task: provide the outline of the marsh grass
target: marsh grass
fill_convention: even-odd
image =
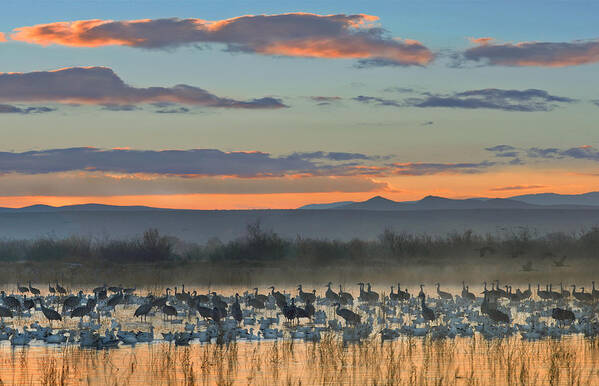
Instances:
[[[328,332],[319,343],[285,341],[249,343],[242,342],[226,345],[198,344],[182,347],[160,343],[108,351],[83,350],[75,346],[52,349],[36,347],[20,350],[4,347],[0,352],[0,377],[3,384],[26,384],[37,383],[45,385],[86,384],[124,385],[129,384],[179,384],[190,385],[277,384],[300,385],[314,384],[379,385],[578,385],[599,384],[598,371],[599,346],[596,339],[591,340],[580,337],[526,342],[516,338],[487,341],[479,337],[436,340],[425,338],[403,338],[390,342],[381,342],[379,338],[369,339],[359,344],[345,344]]]
[[[187,283],[204,283],[247,286],[259,283],[278,284],[282,281],[337,282],[353,282],[356,278],[369,279],[391,279],[403,270],[409,270],[411,281],[415,283],[431,278],[459,276],[459,281],[478,279],[489,272],[498,273],[497,278],[503,280],[515,278],[523,281],[569,277],[591,279],[592,273],[586,268],[597,265],[596,252],[599,248],[599,227],[572,234],[559,233],[539,235],[526,228],[500,231],[496,234],[480,235],[470,231],[434,237],[423,234],[408,234],[386,230],[375,240],[355,240],[346,241],[297,238],[284,240],[274,232],[261,229],[259,224],[251,224],[245,237],[225,243],[214,240],[203,245],[197,245],[159,234],[157,230],[151,228],[137,239],[123,240],[100,240],[74,236],[62,239],[46,238],[34,240],[0,240],[0,282],[9,283],[19,279],[24,282],[30,279],[42,283],[58,281],[69,284],[97,284],[102,281],[112,282],[116,276],[125,285],[159,285],[170,284],[174,276]],[[568,259],[559,268],[554,263],[565,255]],[[532,271],[523,271],[522,266],[530,261]]]

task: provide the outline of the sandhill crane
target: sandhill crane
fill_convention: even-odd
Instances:
[[[118,293],[122,292],[123,288],[121,284],[117,285],[119,286],[111,286],[107,288],[109,292]]]
[[[491,320],[498,322],[506,323],[510,323],[509,316],[505,313],[501,311],[494,308],[490,308],[492,309],[489,309],[487,314]]]
[[[258,293],[258,287],[254,288],[255,293],[254,294],[254,298],[258,300],[263,303],[266,303],[268,300],[268,296],[261,294]]]
[[[364,289],[365,284],[362,282],[360,282],[356,284],[359,285],[360,289],[360,294],[358,298],[359,301],[365,302],[369,301],[369,297],[367,292]]]
[[[420,284],[419,287],[420,285],[420,290],[418,296],[420,298],[425,298],[426,296],[423,290],[424,284]]]
[[[575,316],[573,312],[569,310],[558,308],[553,308],[552,311],[552,318],[559,322],[558,323],[562,324],[567,321],[571,322],[575,321]]]
[[[32,294],[38,296],[36,295],[40,295],[40,290],[34,287],[32,287],[31,282],[30,280],[29,283],[29,290]]]
[[[259,299],[254,297],[250,297],[252,298],[247,299],[246,304],[256,309],[264,309],[265,307],[265,303]]]
[[[379,300],[379,294],[376,292],[372,291],[370,283],[367,283],[368,290],[368,294],[371,300],[375,302]]]
[[[518,288],[516,293],[512,293],[512,286],[506,286],[508,289],[508,299],[512,302],[520,302],[521,300],[521,294],[522,294],[519,288]]]
[[[345,304],[353,304],[353,301],[354,299],[351,293],[345,292],[343,291],[342,286],[340,283],[339,288],[339,293],[340,303]]]
[[[545,291],[541,290],[540,289],[540,283],[538,283],[537,286],[537,295],[540,299],[544,300],[548,300],[552,298],[551,297],[545,289]]]
[[[18,292],[23,293],[21,294],[27,293],[29,292],[29,288],[24,286],[20,286],[18,282],[17,283],[17,288]]]
[[[340,307],[340,303],[335,303],[334,306],[336,306],[336,311],[335,309],[336,314],[343,318],[345,320],[346,324],[347,325],[351,325],[355,326],[361,322],[361,318],[360,315],[348,309],[341,309]]]
[[[206,320],[212,317],[212,309],[208,307],[202,306],[198,303],[196,307],[200,315],[201,316]]]
[[[108,307],[112,307],[113,309],[119,304],[123,301],[123,293],[121,292],[119,292],[110,297],[106,304]]]
[[[313,306],[312,302],[308,302],[304,308],[307,314],[310,319],[314,316],[315,312],[316,311],[314,305]]]
[[[573,288],[572,295],[578,300],[582,302],[590,302],[594,299],[591,293],[585,293],[584,291],[584,287],[581,287],[581,291],[580,292],[576,292],[576,285],[572,285]]]
[[[298,285],[298,290],[300,298],[306,303],[310,301],[313,302],[316,300],[315,290],[312,292],[303,292],[302,285]]]
[[[390,291],[389,297],[391,300],[398,301],[399,299],[399,294],[393,292],[394,288],[393,284],[390,288],[391,292]]]
[[[291,306],[286,303],[283,305],[282,310],[283,314],[288,321],[292,321],[296,318],[297,310],[294,299],[291,299]]]
[[[301,318],[305,318],[310,319],[311,317],[310,311],[309,310],[307,306],[310,306],[311,304],[312,303],[308,302],[305,308],[296,307],[296,311],[295,314],[299,324],[299,319]]]
[[[569,298],[571,294],[570,293],[569,291],[563,288],[563,284],[564,283],[560,282],[560,289],[562,297],[563,298]]]
[[[24,295],[23,305],[23,309],[26,310],[28,310],[35,307],[35,304],[33,300],[26,297],[26,295]]]
[[[216,292],[212,292],[212,299],[211,299],[213,306],[218,308],[219,309],[222,316],[226,316],[226,312],[228,307],[227,303],[222,300],[217,294]]]
[[[410,298],[410,294],[409,294],[407,289],[404,291],[401,290],[401,286],[399,282],[397,284],[397,292],[400,300],[409,300]]]
[[[211,317],[213,321],[217,324],[220,324],[221,315],[220,311],[218,307],[213,307],[211,314]]]
[[[1,290],[0,294],[4,305],[11,309],[19,310],[21,306],[21,304],[19,300],[13,296],[6,296],[5,292]]]
[[[468,286],[465,286],[465,282],[463,281],[462,283],[463,287],[462,291],[461,296],[463,299],[472,301],[476,300],[476,298],[474,294],[470,292]]]
[[[174,317],[178,316],[177,315],[177,311],[175,308],[175,307],[168,305],[164,305],[162,309],[162,313],[168,318],[169,316]]]
[[[50,283],[48,283],[48,289],[50,294],[54,295],[56,292],[55,288],[50,285]]]
[[[526,299],[531,297],[532,296],[531,285],[532,284],[528,283],[528,288],[522,292],[522,299]]]
[[[56,282],[55,284],[56,284],[55,288],[58,293],[62,295],[66,294],[67,292],[67,290]]]
[[[453,296],[450,293],[446,292],[440,290],[440,283],[436,283],[437,289],[437,293],[440,298],[446,300],[453,300]]]
[[[559,300],[563,297],[562,296],[561,292],[553,291],[552,288],[552,284],[549,284],[549,291],[548,293],[553,300]]]
[[[57,320],[62,321],[62,318],[60,314],[56,311],[54,309],[45,307],[41,298],[38,297],[37,299],[39,302],[41,310],[45,317],[49,320],[52,325],[52,320]]]
[[[200,294],[198,295],[197,296],[197,300],[200,304],[201,303],[205,304],[210,302],[210,298],[208,295]],[[257,294],[257,290],[256,288],[256,292]],[[262,295],[261,295],[259,296],[264,296]]]
[[[2,306],[0,306],[0,320],[4,321],[3,320],[3,318],[7,317],[11,318],[13,317],[13,313],[9,308]]]
[[[327,287],[327,290],[325,294],[325,298],[333,302],[340,302],[341,300],[339,294],[335,293],[331,288],[332,282],[330,282],[324,287]]]
[[[436,316],[433,310],[427,306],[426,307],[425,301],[425,297],[423,293],[423,296],[420,296],[421,304],[421,308],[422,316],[427,323],[436,319]]]
[[[71,295],[63,300],[63,310],[69,309],[73,309],[78,306],[80,304],[83,293],[81,290],[77,296],[75,296]]]
[[[495,307],[497,307],[496,303],[489,301],[490,296],[493,296],[489,293],[485,293],[483,301],[481,304],[481,313],[487,315],[490,319],[494,321],[499,322],[509,323],[509,316],[506,314],[500,311]]]
[[[232,304],[231,309],[231,315],[239,324],[243,319],[243,315],[239,302],[239,295],[237,292],[235,295],[236,301]]]
[[[144,321],[147,317],[147,315],[151,310],[154,304],[150,301],[141,305],[136,309],[134,313],[134,317],[144,317]]]
[[[271,295],[275,298],[276,303],[279,308],[282,308],[287,302],[285,295],[278,291],[275,291],[275,287],[273,286],[270,287],[271,291]]]
[[[499,297],[502,297],[507,298],[507,291],[502,289],[500,286],[499,281],[500,280],[496,280],[496,292]]]
[[[89,303],[84,306],[80,306],[72,310],[70,316],[72,318],[74,317],[78,317],[82,318],[90,313],[92,310],[91,303],[90,305]]]

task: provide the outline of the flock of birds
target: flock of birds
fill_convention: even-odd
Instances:
[[[185,346],[191,341],[225,343],[237,340],[296,339],[318,342],[325,331],[337,332],[344,341],[359,341],[378,333],[383,341],[405,336],[429,336],[439,338],[469,337],[478,333],[489,339],[506,337],[518,334],[524,339],[533,340],[549,337],[558,338],[564,335],[581,334],[588,337],[599,335],[596,304],[599,299],[599,293],[593,281],[591,293],[572,285],[570,292],[560,283],[558,292],[551,283],[541,287],[512,290],[510,285],[501,286],[497,280],[491,283],[483,283],[482,292],[475,294],[464,282],[458,295],[443,291],[438,282],[433,296],[426,296],[422,283],[416,296],[400,286],[391,286],[388,294],[375,292],[370,283],[358,283],[359,291],[356,296],[339,285],[339,291],[333,290],[333,283],[329,282],[320,296],[316,289],[306,292],[300,284],[294,293],[279,292],[273,285],[267,293],[260,293],[258,288],[228,297],[213,291],[203,294],[170,287],[160,296],[149,294],[142,296],[136,288],[102,285],[86,293],[82,290],[72,293],[57,283],[48,286],[47,294],[29,284],[22,287],[18,282],[14,294],[0,293],[0,341],[7,340],[14,346],[28,345],[32,340],[51,344],[76,343],[83,347],[106,348],[163,340]],[[159,337],[154,335],[155,325],[164,330]],[[128,325],[135,325],[138,331],[123,329]]]

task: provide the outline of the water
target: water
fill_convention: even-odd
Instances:
[[[480,335],[434,340],[429,338],[403,336],[391,341],[382,341],[379,332],[384,326],[375,321],[373,333],[359,343],[343,343],[338,332],[323,331],[320,342],[308,342],[289,339],[289,333],[294,327],[282,322],[274,326],[284,331],[284,339],[251,341],[242,340],[224,345],[192,341],[189,346],[176,346],[161,339],[163,333],[183,330],[186,323],[194,323],[197,317],[180,314],[181,325],[165,321],[159,311],[143,322],[132,315],[138,304],[118,305],[111,317],[101,318],[99,332],[111,327],[112,321],[119,322],[123,330],[146,331],[153,325],[156,340],[152,343],[139,343],[134,346],[121,345],[117,348],[100,350],[83,348],[76,344],[49,345],[35,340],[25,347],[12,347],[8,341],[0,342],[0,381],[4,384],[284,384],[341,384],[352,385],[377,384],[540,384],[599,384],[599,340],[578,334],[564,336],[560,339],[522,340],[518,334],[502,339],[487,340]],[[20,329],[36,321],[45,326],[49,324],[38,309],[30,318],[5,319],[7,325]],[[78,330],[79,319],[65,317],[62,322],[54,323],[55,329]],[[516,306],[511,306],[513,321],[522,324],[528,315]],[[229,296],[247,289],[232,287],[221,287],[213,290]],[[317,309],[326,310],[327,319],[337,318],[332,307],[318,304]],[[275,317],[278,310],[265,310],[258,316]],[[458,287],[441,288],[456,294],[462,290]],[[429,286],[424,289],[433,297],[436,288]],[[357,298],[358,292],[348,285],[346,289]],[[207,288],[187,288],[202,293],[208,292]],[[571,302],[567,305],[578,311],[580,305]],[[382,295],[389,287],[374,288]],[[140,296],[145,296],[149,289],[139,289]],[[288,293],[297,293],[293,287],[283,289]],[[412,295],[417,294],[418,288],[409,288]],[[431,307],[436,308],[437,302],[429,299]],[[154,293],[162,293],[162,289],[153,288]],[[258,329],[259,325],[241,327]],[[319,288],[317,292],[321,296],[325,292]],[[261,287],[260,294],[268,292]],[[357,311],[357,301],[352,310]],[[304,321],[300,325],[311,325]]]

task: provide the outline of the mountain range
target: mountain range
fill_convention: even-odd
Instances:
[[[337,202],[322,204],[310,204],[297,208],[303,210],[364,210],[387,211],[410,210],[448,210],[471,209],[545,209],[549,208],[556,209],[599,209],[599,192],[590,192],[585,194],[567,195],[549,193],[522,195],[505,198],[484,198],[452,199],[429,195],[418,201],[394,201],[380,196],[376,196],[368,200],[359,202],[349,201]]]
[[[430,195],[416,201],[394,201],[377,195],[365,201],[346,201],[318,204],[311,204],[302,206],[296,209],[305,210],[359,210],[382,211],[433,210],[452,210],[495,209],[599,209],[599,192],[589,192],[582,194],[567,195],[552,193],[548,193],[521,195],[505,198],[490,198],[482,197],[462,199],[453,199]],[[123,206],[96,204],[89,204],[70,205],[57,207],[45,205],[35,205],[19,208],[12,208],[0,207],[0,213],[41,213],[64,212],[95,212],[172,211],[175,209],[158,208],[143,206]]]

